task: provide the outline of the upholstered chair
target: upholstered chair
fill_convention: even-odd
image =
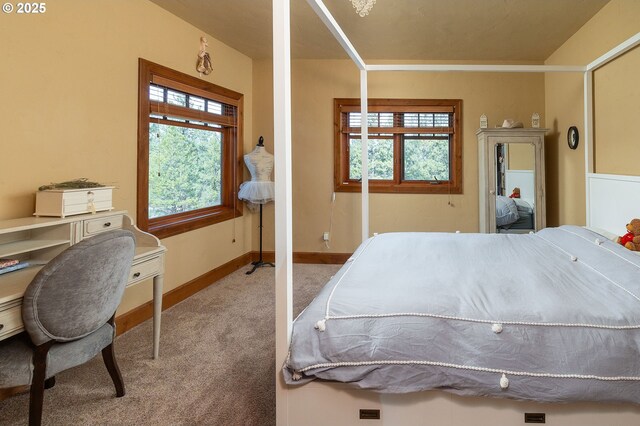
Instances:
[[[17,335],[0,343],[0,388],[30,385],[29,425],[41,425],[44,389],[55,385],[55,374],[85,363],[101,352],[107,369],[114,383],[118,398],[125,394],[124,384],[115,358],[113,345],[115,334],[114,316],[124,292],[135,250],[135,238],[132,232],[123,229],[105,232],[71,246],[44,266],[28,286],[24,295],[22,307],[22,317],[27,336]]]

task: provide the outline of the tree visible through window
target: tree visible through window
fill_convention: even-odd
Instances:
[[[462,193],[462,144],[460,132],[461,100],[387,100],[369,99],[368,128],[368,163],[370,188],[372,192],[445,193]],[[335,148],[335,187],[337,191],[359,192],[362,175],[361,152],[361,113],[358,99],[336,99],[334,104],[337,130]]]
[[[138,223],[141,228],[161,237],[172,235],[232,218],[241,214],[235,192],[240,172],[237,166],[239,157],[238,142],[242,124],[238,119],[242,105],[242,95],[198,79],[140,59],[138,203]]]
[[[222,183],[222,134],[218,132],[152,123],[150,124],[149,147],[149,218],[156,218],[208,207],[221,205]]]

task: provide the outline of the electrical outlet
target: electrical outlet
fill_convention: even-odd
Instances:
[[[323,241],[329,241],[330,234],[328,233],[330,232],[324,232],[323,235]]]

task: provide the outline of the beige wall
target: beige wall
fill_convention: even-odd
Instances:
[[[552,130],[546,139],[547,225],[554,226],[560,224],[585,224],[584,138],[576,151],[567,148],[566,133],[570,126],[575,125],[584,137],[583,97],[583,74],[562,74],[545,75],[546,123]],[[596,172],[605,173],[640,175],[639,169],[626,159],[633,149],[637,149],[640,131],[635,124],[640,116],[640,77],[637,71],[640,64],[640,49],[632,51],[594,73],[594,93]],[[636,0],[613,0],[547,59],[546,64],[586,65],[631,36],[640,31],[640,2]]]
[[[532,145],[512,143],[508,145],[508,170],[535,170],[535,152]]]
[[[459,98],[463,100],[463,195],[451,195],[451,207],[448,195],[372,194],[370,200],[370,232],[411,231],[455,231],[472,232],[478,230],[477,143],[475,134],[481,113],[487,114],[491,127],[502,123],[506,117],[529,124],[531,115],[544,109],[544,77],[540,74],[382,72],[369,74],[369,96],[380,98]],[[333,99],[341,97],[359,97],[359,71],[349,60],[295,60],[292,64],[292,131],[294,226],[293,234],[294,250],[314,252],[352,252],[360,241],[360,194],[337,193],[333,219],[332,239],[327,249],[322,240],[322,233],[329,230],[333,184]],[[256,113],[254,129],[272,139],[272,121],[271,62],[257,60],[254,64],[254,109]],[[265,247],[273,248],[272,218],[265,228]]]
[[[2,156],[0,171],[0,220],[32,215],[34,207],[34,193],[39,185],[82,177],[115,185],[114,206],[128,210],[135,219],[136,197],[138,57],[143,58],[192,75],[197,75],[194,68],[202,32],[146,0],[97,0],[91,1],[58,0],[47,3],[47,13],[40,15],[3,14],[0,18],[0,94],[0,140]],[[163,240],[168,250],[166,266],[165,291],[184,283],[250,250],[250,216],[233,220]],[[203,79],[245,94],[245,148],[251,147],[252,123],[252,60],[207,35],[214,68],[213,73]],[[150,283],[145,283],[128,290],[120,312],[126,311],[151,298]]]
[[[137,71],[138,56],[195,76],[194,62],[202,32],[146,0],[97,0],[90,2],[58,0],[41,16],[3,15],[0,27],[0,94],[0,147],[3,161],[0,170],[0,220],[30,215],[33,211],[34,191],[41,184],[79,177],[115,184],[114,203],[117,208],[129,210],[135,218]],[[542,112],[542,126],[552,128],[546,142],[548,224],[584,223],[584,143],[574,152],[566,147],[566,129],[576,124],[584,135],[582,104],[582,76],[576,74],[414,73],[369,73],[369,97],[420,98],[459,98],[463,100],[463,195],[371,195],[371,232],[478,230],[477,152],[475,134],[481,113],[487,114],[491,128],[509,117],[529,125],[532,112]],[[320,235],[329,229],[333,183],[333,97],[359,97],[359,72],[349,60],[298,60],[292,62],[293,130],[294,251],[352,252],[360,238],[360,195],[337,193],[330,248],[325,247]],[[621,161],[639,137],[633,124],[638,118],[638,49],[595,73],[597,172],[639,174],[631,161]],[[245,211],[245,217],[163,240],[168,249],[165,291],[176,287],[258,246],[257,215]],[[245,150],[250,150],[261,134],[269,151],[273,152],[272,62],[254,61],[208,36],[215,72],[201,78],[245,94]],[[547,60],[547,64],[585,64],[640,30],[640,2],[633,0],[613,0]],[[150,299],[150,287],[147,283],[128,290],[121,312]],[[265,207],[265,250],[274,250],[273,203]]]
[[[595,171],[599,173],[605,173],[631,175],[640,176],[640,161],[634,161],[635,154],[640,146],[640,127],[638,126],[640,118],[640,48],[636,48],[630,52],[594,72],[594,101],[595,133],[594,137],[595,163]],[[635,28],[640,32],[640,24]],[[640,11],[636,18],[640,19]]]

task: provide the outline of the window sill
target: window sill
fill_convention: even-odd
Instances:
[[[182,215],[169,216],[157,219],[150,219],[147,229],[142,229],[152,234],[161,239],[187,232],[243,216],[241,208],[239,208],[234,212],[234,208],[222,207],[214,210],[208,209],[204,211],[195,211]]]
[[[396,193],[419,194],[463,194],[461,184],[450,184],[443,182],[437,184],[423,183],[409,183],[405,182],[400,184],[388,183],[382,184],[369,182],[369,193]],[[342,182],[335,185],[335,192],[361,193],[361,182]]]

